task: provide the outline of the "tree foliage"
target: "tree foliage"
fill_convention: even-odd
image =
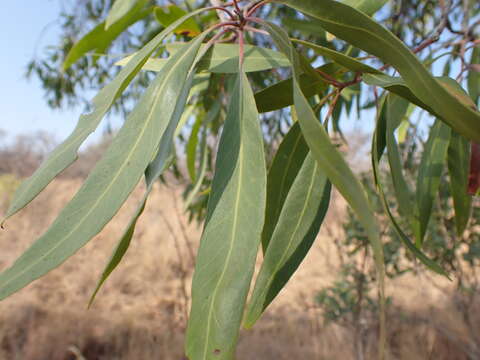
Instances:
[[[185,152],[190,185],[185,194],[190,215],[205,222],[192,285],[192,304],[185,349],[190,359],[233,359],[241,325],[251,327],[279,293],[308,253],[329,207],[330,191],[332,186],[345,198],[371,246],[379,288],[380,322],[379,358],[384,358],[385,296],[384,292],[385,252],[375,208],[361,181],[345,159],[343,146],[347,141],[340,125],[356,113],[362,120],[377,112],[371,152],[375,191],[395,233],[410,254],[434,272],[447,276],[449,271],[427,249],[432,212],[447,167],[455,210],[456,232],[464,233],[471,213],[471,198],[479,189],[480,128],[478,58],[480,5],[476,2],[428,1],[344,0],[213,1],[214,6],[198,1],[162,4],[144,0],[118,0],[112,4],[102,1],[85,2],[81,14],[63,13],[64,44],[48,55],[46,60],[32,62],[28,69],[42,79],[52,107],[78,101],[77,89],[89,83],[102,88],[92,102],[92,111],[82,116],[73,134],[57,147],[35,173],[19,187],[3,222],[33,200],[52,179],[75,161],[79,147],[114,107],[128,113],[124,124],[75,197],[65,207],[52,225],[11,267],[0,274],[0,300],[12,294],[65,261],[103,229],[143,177],[147,185],[145,196],[127,227],[91,299],[124,256],[155,181],[170,167],[176,167],[178,149]],[[400,138],[413,131],[428,131],[428,136],[416,138],[411,156],[420,159],[414,184],[404,178],[403,169],[407,163],[399,152]],[[250,301],[246,302],[260,243],[264,258]],[[396,204],[387,199],[381,174],[384,165],[391,175]],[[112,51],[128,52],[114,63],[104,54],[113,42]],[[96,25],[80,39],[75,39],[83,20]],[[432,127],[428,116],[415,120],[422,111],[435,118]],[[442,76],[435,75],[442,59]],[[389,164],[380,162],[386,152]],[[449,77],[456,70],[456,79]]]

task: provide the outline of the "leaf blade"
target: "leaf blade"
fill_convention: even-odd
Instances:
[[[319,21],[324,29],[355,46],[382,59],[385,63],[390,64],[397,69],[414,95],[440,115],[441,119],[462,135],[469,139],[480,142],[480,114],[464,104],[439,84],[411,51],[393,34],[366,15],[345,4],[331,0],[305,0],[301,1],[291,0],[274,0],[286,5],[313,17]]]
[[[0,274],[0,299],[3,299],[27,285],[32,281],[59,265],[97,234],[115,214],[134,188],[149,163],[175,109],[175,104],[167,97],[161,97],[164,91],[174,94],[179,94],[203,38],[199,37],[187,48],[172,59],[171,65],[166,71],[159,74],[149,87],[139,103],[113,141],[104,157],[99,162],[73,199],[65,207],[51,226],[11,267]]]
[[[215,175],[208,207],[208,214],[198,254],[192,288],[192,307],[187,332],[186,353],[190,359],[232,359],[234,352],[247,294],[253,271],[263,223],[265,200],[266,172],[262,137],[252,91],[244,74],[239,74],[231,102],[220,144]]]
[[[251,328],[272,301],[288,281],[303,260],[317,235],[324,217],[328,208],[330,195],[330,184],[325,175],[321,172],[315,160],[310,153],[305,160],[289,191],[274,231],[272,235],[258,276],[256,280],[255,285],[244,321],[245,328]]]

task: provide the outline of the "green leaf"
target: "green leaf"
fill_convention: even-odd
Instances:
[[[103,22],[98,25],[75,44],[69,51],[63,64],[63,70],[67,69],[71,66],[87,53],[93,51],[97,54],[103,54],[114,40],[131,25],[142,19],[151,13],[152,9],[150,8],[142,10],[148,0],[141,0],[116,22],[107,28],[105,22]]]
[[[135,6],[138,0],[116,0],[113,4],[111,9],[108,15],[105,25],[105,29],[108,30],[108,28],[118,21],[123,17],[129,13]],[[143,1],[141,2],[144,4],[147,2]]]
[[[187,169],[191,180],[195,182],[196,176],[196,166],[197,154],[198,138],[199,132],[203,122],[203,118],[200,116],[198,116],[192,128],[192,130],[186,146],[186,155]]]
[[[173,56],[168,67],[156,77],[132,112],[106,152],[73,199],[68,203],[48,230],[16,261],[12,267],[0,274],[0,299],[3,299],[59,265],[95,236],[116,213],[134,188],[153,157],[161,139],[175,110],[176,102],[171,100],[179,97],[190,69],[204,37],[198,37],[192,43]]]
[[[414,210],[413,199],[413,195],[403,175],[401,158],[395,136],[395,129],[399,126],[408,110],[409,104],[408,102],[401,98],[392,94],[388,94],[384,108],[385,113],[380,115],[385,117],[386,123],[386,142],[388,159],[394,190],[398,203],[400,213],[407,219],[411,219]],[[379,158],[381,158],[381,154],[379,154]]]
[[[365,13],[366,14],[371,16],[381,9],[388,1],[389,0],[343,0],[342,2],[345,4]]]
[[[70,136],[52,152],[49,156],[35,172],[32,176],[23,182],[16,192],[8,210],[0,224],[23,208],[30,202],[61,172],[76,160],[79,147],[98,126],[101,121],[114,102],[121,94],[141,68],[151,54],[160,46],[162,42],[171,32],[177,24],[176,23],[166,29],[159,34],[140,50],[119,73],[112,82],[107,85],[97,94],[93,100],[93,112],[81,116],[76,127]],[[190,16],[205,10],[201,9],[189,15]]]
[[[175,5],[170,5],[163,8],[159,7],[155,7],[155,16],[158,22],[162,25],[166,27],[170,25],[174,22],[188,14],[186,11]],[[174,30],[175,34],[186,35],[192,37],[197,36],[201,31],[198,25],[193,18],[189,18]]]
[[[278,110],[293,105],[293,87],[292,78],[281,81],[266,88],[261,90],[254,95],[259,113],[263,113]],[[300,74],[300,85],[302,90],[306,97],[310,97],[318,94],[322,94],[327,90],[329,85],[321,78],[314,77],[307,74]],[[332,63],[327,63],[317,69],[332,76],[334,76],[343,72],[344,69]]]
[[[450,139],[451,130],[447,125],[437,119],[431,129],[429,137],[424,149],[419,169],[416,190],[417,205],[415,211],[413,226],[417,247],[422,244],[430,218],[434,200],[438,191],[441,177],[446,160]]]
[[[382,72],[368,65],[364,64],[356,59],[331,49],[302,40],[294,39],[290,39],[295,43],[303,45],[313,50],[317,53],[328,58],[333,61],[337,64],[351,71],[358,72],[376,74],[383,74]]]
[[[436,117],[441,117],[440,113],[438,113],[415,96],[402,78],[376,74],[364,74],[363,79],[368,85],[379,86],[408,100],[412,103],[426,110]],[[448,77],[443,76],[441,77],[434,77],[452,96],[457,98],[462,103],[466,106],[472,108],[476,108],[472,100],[459,84],[454,80]]]
[[[384,266],[383,249],[379,234],[379,229],[376,222],[373,209],[361,184],[355,176],[343,157],[337,149],[331,142],[327,132],[315,115],[301,89],[299,82],[299,61],[298,56],[287,34],[279,27],[274,24],[263,22],[271,35],[277,47],[288,56],[293,66],[294,76],[293,87],[295,108],[303,134],[308,145],[321,170],[339,191],[354,211],[367,234],[373,250],[375,265],[377,269],[380,293],[381,313],[380,349],[383,354],[385,341],[385,317],[384,308],[385,304],[384,285]]]
[[[204,57],[199,66],[199,70],[203,70],[215,73],[237,73],[239,68],[239,44],[223,44],[219,43],[214,45],[209,53]],[[268,49],[250,45],[245,45],[244,72],[254,72],[268,70],[274,68],[289,66],[289,62],[281,53]],[[160,71],[164,66],[168,59],[157,58],[153,58],[148,60],[143,69],[145,70]],[[180,43],[167,44],[167,49],[172,55],[184,45]],[[116,65],[122,66],[128,63],[131,55],[117,62]]]
[[[468,187],[470,152],[470,143],[460,135],[452,131],[448,151],[448,167],[450,178],[450,189],[453,199],[455,211],[455,219],[457,234],[461,237],[466,227],[470,216],[471,208],[471,196],[469,196],[467,191]]]
[[[405,105],[396,97],[390,94],[386,98],[382,98],[379,115],[377,118],[377,123],[372,142],[372,165],[375,183],[378,190],[383,207],[389,218],[395,232],[402,242],[413,255],[429,268],[433,271],[448,278],[448,274],[435,262],[429,258],[418,248],[413,243],[401,228],[391,211],[384,191],[380,176],[379,164],[384,152],[386,140],[388,149],[389,138],[391,133],[393,137],[393,132],[395,127],[405,110]],[[392,177],[399,176],[403,178],[402,174],[394,174],[392,171]]]
[[[480,114],[464,104],[456,97],[447,91],[429,72],[411,51],[396,36],[366,15],[347,5],[331,0],[274,0],[287,5],[317,19],[327,31],[363,50],[382,59],[385,63],[390,64],[398,71],[413,94],[425,104],[439,114],[441,119],[462,135],[469,139],[480,142]]]
[[[185,109],[189,94],[193,89],[195,85],[195,68],[199,61],[205,54],[207,48],[203,48],[197,57],[191,68],[182,90],[177,100],[175,109],[160,142],[158,151],[154,159],[148,166],[145,172],[145,179],[147,188],[145,194],[136,211],[132,217],[127,227],[104,270],[92,295],[89,302],[89,308],[92,304],[97,294],[107,279],[120,263],[127,251],[129,247],[134,234],[137,222],[143,213],[147,203],[148,197],[153,189],[154,184],[168,167],[170,165],[174,150],[174,139],[177,135],[178,129],[184,115]],[[206,31],[197,41],[201,41],[207,33]]]
[[[264,220],[266,176],[263,139],[252,91],[245,75],[242,71],[237,76],[235,89],[231,97],[229,110],[220,143],[206,222],[199,249],[192,287],[192,307],[187,332],[186,352],[188,357],[196,360],[219,359],[228,360],[233,359],[244,307],[252,276]]]
[[[321,172],[318,164],[310,153],[304,161],[300,171],[289,191],[274,231],[271,238],[253,291],[244,322],[244,327],[251,328],[264,311],[285,285],[303,260],[311,247],[317,235],[329,204],[331,187],[325,175]]]
[[[267,197],[265,222],[262,234],[262,242],[263,252],[265,253],[277,223],[285,201],[292,185],[300,170],[308,152],[308,147],[302,135],[299,123],[295,122],[283,140],[278,149],[268,173],[267,182]]]
[[[476,105],[480,104],[479,103],[480,95],[480,47],[476,46],[472,51],[470,65],[475,65],[477,68],[471,68],[468,74],[467,82],[468,86],[468,91],[470,96],[473,100]]]

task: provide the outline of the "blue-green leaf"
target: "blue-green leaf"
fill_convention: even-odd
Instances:
[[[192,307],[187,331],[186,352],[190,359],[201,360],[214,359],[229,360],[233,359],[244,307],[252,276],[264,220],[266,189],[266,174],[262,132],[260,127],[252,90],[244,73],[238,73],[237,79],[220,143],[206,222],[199,249],[192,287]]]
[[[299,123],[295,122],[283,140],[278,149],[268,173],[267,182],[267,192],[266,213],[265,222],[262,234],[262,246],[265,253],[277,223],[285,201],[292,185],[300,170],[308,152],[308,147],[302,135]]]
[[[5,216],[1,223],[23,208],[30,202],[61,172],[77,159],[77,150],[86,139],[98,126],[100,122],[115,101],[121,94],[141,68],[151,54],[160,46],[162,42],[171,32],[180,21],[167,28],[153,39],[136,54],[120,72],[115,79],[101,90],[93,100],[93,112],[81,116],[75,129],[67,139],[55,149],[30,178],[23,182],[16,192],[15,195]],[[192,16],[204,10],[201,9],[188,15]]]
[[[310,153],[304,161],[302,167],[290,188],[269,243],[254,289],[243,325],[250,329],[253,325],[285,285],[296,270],[305,257],[317,235],[329,204],[331,186],[325,175],[321,172],[318,164]]]
[[[445,122],[460,134],[469,139],[480,142],[480,114],[464,104],[460,99],[453,95],[436,80],[408,47],[392,33],[363,13],[349,6],[333,0],[274,0],[287,5],[317,19],[324,29],[338,37],[363,50],[382,59],[387,64],[391,64],[400,74],[409,88],[416,97],[438,114],[441,120]]]
[[[421,159],[417,181],[416,192],[417,203],[416,203],[413,226],[417,246],[421,246],[430,218],[434,200],[438,191],[441,177],[447,157],[447,153],[450,141],[451,130],[447,125],[437,119],[432,127]]]
[[[100,231],[119,209],[138,182],[153,156],[175,110],[176,102],[171,100],[178,98],[182,90],[188,73],[194,61],[204,37],[200,37],[173,56],[168,67],[156,77],[132,112],[104,155],[73,199],[68,203],[51,226],[11,267],[0,274],[0,299],[3,299],[59,265],[72,255]]]
[[[450,190],[453,198],[455,213],[455,221],[457,233],[461,237],[467,225],[470,216],[471,208],[471,196],[467,193],[470,162],[470,144],[465,138],[453,131],[452,130],[448,151],[448,167],[450,178]]]

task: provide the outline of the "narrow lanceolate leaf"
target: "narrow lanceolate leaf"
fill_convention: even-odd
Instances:
[[[192,360],[206,360],[214,359],[229,360],[233,359],[244,307],[252,276],[263,225],[265,206],[266,174],[262,136],[252,91],[244,73],[239,73],[232,97],[220,144],[205,228],[200,244],[192,287],[192,307],[187,332],[186,354]]]
[[[292,39],[293,42],[303,45],[313,50],[317,53],[330,59],[339,65],[340,65],[351,71],[358,72],[376,74],[383,74],[382,72],[370,66],[365,64],[354,58],[326,47],[318,45],[302,40]]]
[[[107,29],[122,18],[124,16],[129,13],[139,0],[118,0],[114,2],[106,20],[105,29]]]
[[[3,299],[59,265],[95,236],[116,213],[138,182],[159,145],[160,140],[167,128],[176,106],[175,101],[180,95],[188,73],[200,47],[202,38],[200,37],[192,42],[191,46],[179,52],[171,59],[171,63],[165,71],[160,73],[147,90],[118,133],[104,156],[97,165],[73,199],[66,206],[51,226],[12,266],[0,275],[0,299]]]
[[[450,178],[450,190],[453,198],[455,213],[455,219],[457,234],[461,237],[466,227],[470,216],[471,208],[471,196],[467,193],[469,170],[470,148],[470,144],[465,138],[453,131],[452,130],[448,151],[448,167]]]
[[[308,147],[302,135],[299,123],[297,121],[291,128],[283,140],[278,149],[268,173],[267,182],[267,197],[265,222],[262,234],[262,248],[265,253],[277,223],[285,201],[292,185],[300,170],[308,152]]]
[[[191,180],[195,182],[196,176],[196,169],[197,151],[199,132],[203,122],[203,118],[200,116],[198,116],[192,128],[191,133],[186,146],[186,155],[187,169]]]
[[[468,83],[468,91],[470,96],[473,100],[476,105],[479,106],[480,92],[480,47],[478,46],[472,50],[472,53],[470,63],[471,68],[468,74],[467,85]]]
[[[98,25],[76,43],[72,47],[67,55],[63,65],[63,70],[67,69],[90,51],[94,51],[96,55],[103,54],[115,39],[129,27],[138,21],[144,18],[151,13],[151,8],[147,9],[143,9],[147,1],[145,0],[139,0],[125,15],[120,18],[107,29],[104,21]]]
[[[303,260],[311,247],[317,235],[324,217],[328,208],[331,187],[325,175],[321,172],[318,164],[310,153],[304,161],[301,169],[291,187],[282,209],[274,231],[271,238],[253,291],[244,322],[245,327],[251,328],[264,311],[285,285]]]
[[[132,79],[138,72],[151,54],[159,47],[162,42],[171,32],[175,28],[176,24],[172,24],[172,26],[166,29],[149,42],[144,48],[137,53],[125,67],[120,72],[113,81],[103,88],[93,100],[93,112],[81,116],[76,127],[71,135],[61,144],[55,149],[30,178],[23,182],[16,192],[9,208],[4,218],[0,223],[2,223],[29,203],[61,172],[76,160],[79,147],[92,132],[96,129],[106,113],[118,97],[128,85]],[[198,10],[188,16],[192,16],[203,10]]]
[[[404,232],[396,220],[390,208],[389,202],[386,197],[380,175],[379,164],[384,152],[386,145],[389,152],[392,151],[392,141],[395,141],[393,133],[406,110],[403,100],[390,94],[386,98],[382,98],[379,114],[377,118],[377,125],[374,134],[372,144],[372,165],[375,183],[378,190],[383,207],[389,218],[395,232],[399,238],[409,251],[425,265],[433,271],[441,275],[448,277],[448,275],[437,263],[432,260],[419,249],[415,245]],[[406,216],[411,218],[414,206],[411,203],[408,188],[403,189],[395,189],[399,206],[403,203],[399,210],[411,209]],[[400,164],[397,169],[391,165],[393,182],[398,184],[404,181]],[[400,176],[400,180],[394,178]]]
[[[435,110],[424,103],[417,97],[413,93],[402,78],[389,76],[384,74],[364,74],[363,79],[367,84],[381,87],[408,100],[412,103],[426,110],[435,116],[440,118],[441,114],[435,111]],[[474,109],[475,106],[472,100],[461,86],[454,80],[448,77],[443,76],[441,77],[435,77],[435,78],[443,88],[449,92],[452,96],[458,99],[461,103],[470,108]]]
[[[322,171],[339,191],[353,209],[366,232],[372,246],[376,267],[378,272],[379,280],[381,311],[380,351],[383,355],[385,340],[385,315],[384,308],[385,304],[384,287],[384,266],[383,249],[373,209],[361,184],[357,179],[341,154],[331,142],[328,134],[313,112],[299,85],[299,61],[293,45],[284,30],[272,23],[264,23],[278,48],[289,57],[293,66],[294,76],[293,87],[295,108],[303,134],[313,156],[318,163]]]
[[[451,130],[447,125],[437,119],[435,123],[432,127],[425,147],[420,164],[417,182],[416,191],[417,205],[415,209],[415,214],[413,227],[417,245],[418,247],[422,244],[430,218],[434,200],[437,194],[447,155],[450,139]]]
[[[411,219],[414,207],[413,202],[413,195],[403,175],[402,169],[403,167],[396,139],[395,138],[395,131],[400,124],[407,112],[409,106],[408,102],[401,98],[392,94],[389,94],[386,99],[384,114],[381,114],[384,118],[386,122],[386,136],[385,134],[388,159],[392,177],[392,181],[399,208],[399,212],[403,215],[405,219]],[[379,154],[380,159],[382,154]]]
[[[283,80],[260,91],[255,94],[255,99],[259,113],[263,113],[280,109],[293,105],[293,83],[291,78]],[[315,95],[324,93],[328,88],[328,83],[326,83],[324,79],[315,77],[305,74],[300,74],[300,85],[302,90],[306,97],[310,97]],[[344,68],[332,63],[327,63],[317,69],[332,76],[334,76],[345,71],[342,69]]]
[[[185,107],[193,83],[195,62],[186,81],[180,94],[176,102],[176,107],[168,124],[168,126],[160,141],[158,152],[153,160],[148,166],[145,172],[145,179],[147,188],[143,198],[132,217],[125,231],[115,249],[101,276],[97,285],[89,301],[89,307],[91,306],[97,294],[107,279],[120,263],[127,251],[129,247],[134,234],[137,223],[144,211],[149,196],[155,183],[163,173],[170,163],[172,152],[174,137]],[[203,56],[200,53],[199,57]]]
[[[324,29],[338,37],[363,50],[382,59],[385,63],[390,64],[398,71],[413,94],[425,104],[439,114],[441,119],[462,135],[469,139],[480,142],[480,114],[464,104],[444,88],[428,71],[412,52],[395,35],[363,13],[349,6],[333,0],[274,0],[287,5],[317,19]]]
[[[207,55],[203,59],[199,65],[199,70],[205,70],[214,73],[237,73],[239,68],[239,44],[223,44],[219,43],[214,45]],[[273,50],[245,44],[244,72],[253,72],[267,70],[274,68],[290,66],[287,58],[282,54]],[[162,69],[168,59],[152,58],[143,67],[144,70],[158,71]],[[185,45],[179,43],[167,44],[168,51],[173,54]],[[130,57],[128,57],[117,62],[116,65],[122,66],[127,63]]]

